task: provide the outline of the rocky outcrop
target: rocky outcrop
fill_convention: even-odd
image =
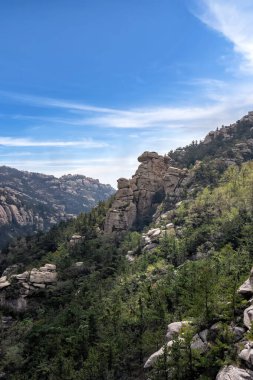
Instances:
[[[151,355],[145,363],[144,365],[144,369],[147,369],[153,367],[157,360],[161,357],[166,354],[169,356],[170,351],[175,341],[172,340],[168,342],[157,351]],[[182,341],[184,340],[182,339],[181,339]],[[166,352],[167,350],[167,354]]]
[[[49,286],[55,284],[57,281],[57,277],[56,266],[53,264],[46,264],[39,268],[34,268],[30,271],[26,271],[20,274],[12,274],[8,277],[3,275],[0,279],[0,306],[8,307],[17,311],[21,311],[27,308],[27,297],[33,294],[33,292],[39,289],[44,289]],[[7,289],[8,293],[5,293]]]
[[[118,188],[111,208],[107,213],[104,230],[107,234],[116,231],[125,231],[137,226],[142,226],[151,220],[153,214],[158,206],[165,197],[171,197],[174,204],[178,199],[182,190],[182,185],[186,180],[188,171],[185,169],[181,169],[171,166],[171,160],[169,156],[163,156],[159,155],[155,152],[144,152],[138,159],[140,164],[134,176],[129,180],[121,177],[118,181]]]
[[[99,202],[108,198],[114,193],[114,189],[109,185],[103,185],[97,180],[79,175],[67,175],[60,178],[42,174],[25,172],[6,167],[0,167],[0,249],[12,238],[16,236],[31,234],[40,230],[47,230],[54,225],[77,215],[81,212],[87,212]]]
[[[171,349],[175,341],[175,338],[179,338],[183,343],[184,339],[182,337],[178,337],[184,327],[185,327],[190,324],[189,323],[188,321],[181,321],[177,322],[174,322],[169,324],[167,328],[166,339],[167,343],[166,343],[157,351],[150,356],[145,363],[144,366],[145,369],[152,367],[159,358],[165,354],[169,356],[170,352]]]

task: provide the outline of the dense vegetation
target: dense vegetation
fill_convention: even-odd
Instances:
[[[108,205],[103,202],[89,214],[82,214],[76,220],[61,224],[48,233],[28,238],[22,238],[3,252],[2,267],[21,262],[20,272],[27,268],[50,262],[55,263],[60,277],[56,285],[47,290],[42,289],[28,299],[30,307],[26,312],[16,313],[10,310],[2,310],[2,315],[13,315],[14,321],[10,327],[1,331],[1,371],[7,373],[10,380],[64,380],[85,379],[89,380],[136,379],[213,379],[222,364],[234,362],[236,357],[229,326],[233,320],[240,325],[242,311],[246,305],[236,291],[247,276],[253,261],[253,163],[249,162],[241,167],[231,167],[221,179],[218,186],[203,189],[195,199],[183,201],[178,208],[170,212],[168,217],[175,225],[176,235],[165,234],[158,247],[145,253],[141,249],[141,235],[135,231],[121,236],[115,235],[107,236],[100,233]],[[148,356],[163,345],[167,324],[179,320],[190,320],[192,324],[185,332],[185,344],[179,340],[175,342],[169,360],[164,356],[147,374],[143,369],[143,365]],[[192,351],[189,344],[195,332],[210,326],[218,320],[221,328],[210,349],[204,356]],[[85,236],[85,241],[72,247],[68,241],[74,232]],[[125,254],[130,250],[135,250],[135,262],[128,262]],[[81,261],[83,265],[78,267],[74,264]]]

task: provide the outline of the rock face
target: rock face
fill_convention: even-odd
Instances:
[[[166,196],[169,196],[176,200],[180,194],[182,182],[186,180],[187,176],[187,170],[172,167],[170,158],[167,156],[161,156],[154,152],[144,152],[138,159],[140,164],[134,176],[129,180],[121,177],[118,181],[118,187],[113,204],[107,215],[104,230],[107,234],[116,231],[125,231],[130,229],[135,226],[142,226],[151,220],[151,218],[157,207]]]
[[[52,176],[42,174],[25,172],[2,166],[0,169],[0,249],[13,237],[20,235],[24,235],[31,234],[40,230],[47,230],[55,224],[61,221],[75,216],[81,212],[89,211],[93,207],[100,201],[107,199],[114,193],[114,189],[109,185],[103,185],[97,180],[79,175],[67,175],[58,179]]]
[[[8,307],[17,311],[21,311],[27,308],[27,296],[29,296],[35,291],[39,289],[43,289],[50,285],[54,285],[57,281],[57,277],[56,266],[53,264],[46,264],[39,268],[34,268],[30,271],[26,271],[20,274],[12,274],[9,276],[2,276],[0,279],[0,306]],[[8,294],[7,296],[6,289],[8,289]]]

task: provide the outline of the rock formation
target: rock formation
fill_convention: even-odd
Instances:
[[[170,197],[174,203],[179,199],[182,188],[182,184],[186,182],[188,171],[185,169],[181,169],[171,166],[171,160],[169,156],[163,156],[159,155],[155,152],[144,152],[138,159],[140,164],[134,176],[130,180],[123,178],[118,179],[118,188],[112,206],[107,215],[104,230],[107,234],[116,231],[125,231],[137,226],[142,226],[150,221],[157,207],[165,197]]]
[[[55,284],[57,281],[57,277],[56,266],[53,264],[46,264],[39,268],[34,268],[28,272],[28,270],[20,274],[12,274],[8,276],[4,275],[0,278],[0,305],[19,311],[26,309],[27,305],[27,297],[29,296],[35,291],[39,289],[44,289],[49,286]]]

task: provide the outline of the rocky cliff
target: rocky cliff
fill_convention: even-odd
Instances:
[[[194,142],[188,146],[171,151],[168,155],[162,156],[155,152],[144,152],[138,159],[140,164],[136,172],[131,179],[119,178],[118,187],[112,206],[107,215],[104,229],[107,234],[116,231],[124,231],[134,229],[140,229],[159,216],[158,207],[167,205],[167,209],[173,209],[176,203],[212,182],[217,181],[224,171],[231,165],[237,165],[249,160],[253,159],[253,112],[250,112],[235,123],[210,132],[200,143]]]
[[[114,189],[109,185],[102,184],[97,180],[80,175],[66,175],[60,178],[43,174],[24,172],[4,166],[0,168],[0,248],[13,237],[26,234],[30,234],[40,230],[46,230],[61,221],[63,221],[75,216],[81,212],[89,211],[93,207],[100,201],[109,197],[114,193]]]

